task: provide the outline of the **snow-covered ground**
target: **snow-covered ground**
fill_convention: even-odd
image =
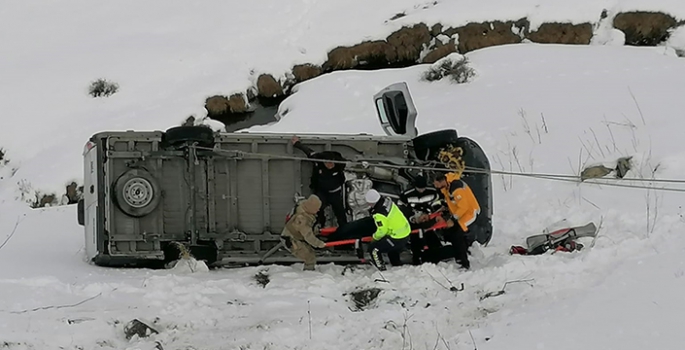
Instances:
[[[495,176],[493,180],[495,195],[495,234],[490,246],[474,249],[471,272],[459,272],[453,263],[395,268],[382,275],[390,283],[376,282],[379,272],[363,267],[347,272],[341,266],[321,265],[318,272],[301,272],[301,265],[257,267],[187,274],[174,271],[124,270],[93,267],[82,260],[83,235],[73,206],[35,210],[27,209],[8,198],[0,204],[0,238],[9,237],[0,252],[0,344],[11,349],[154,349],[158,342],[165,349],[474,349],[473,341],[479,349],[641,349],[649,345],[663,349],[678,349],[683,340],[677,328],[682,322],[685,230],[682,205],[684,193],[569,183],[550,180]],[[479,142],[490,156],[493,168],[514,171],[575,174],[580,166],[633,155],[634,169],[627,177],[653,177],[683,179],[685,147],[680,141],[682,121],[685,62],[664,48],[643,48],[520,44],[486,49],[467,55],[478,75],[468,84],[454,85],[446,81],[430,83],[419,80],[426,66],[374,72],[338,72],[306,82],[282,106],[290,111],[277,125],[251,128],[256,131],[380,133],[369,96],[391,82],[407,81],[420,113],[418,128],[422,132],[451,127]],[[601,232],[593,248],[580,252],[529,257],[507,255],[508,247],[562,219],[573,225],[601,222]],[[149,321],[161,333],[146,339],[125,340],[122,327],[134,317]],[[370,286],[383,289],[370,309],[355,312],[348,293]],[[271,279],[264,289],[253,280],[254,274],[266,269]],[[684,188],[675,184],[607,181],[613,183]],[[499,291],[507,281],[526,280],[508,285],[502,295],[481,299],[486,293]],[[12,192],[13,179],[0,182],[7,194]],[[455,292],[448,290],[463,283],[464,291]],[[21,221],[11,236],[17,219]]]
[[[301,265],[259,267],[188,274],[175,270],[103,269],[83,261],[83,228],[77,225],[75,206],[30,210],[16,198],[18,186],[60,192],[66,183],[81,176],[81,148],[90,135],[100,130],[163,129],[178,124],[190,114],[202,116],[206,96],[244,91],[260,72],[282,74],[298,63],[323,63],[330,48],[384,37],[404,24],[419,22],[458,25],[471,21],[529,18],[533,26],[544,21],[596,22],[602,10],[661,10],[685,18],[685,7],[677,1],[602,0],[581,2],[525,0],[512,7],[495,0],[391,1],[304,1],[282,4],[267,0],[254,0],[241,5],[218,1],[192,3],[179,1],[96,4],[81,0],[58,2],[16,2],[0,8],[0,144],[10,163],[0,162],[0,335],[0,349],[154,349],[215,349],[509,349],[681,349],[684,339],[678,327],[683,324],[685,193],[573,183],[504,175],[494,176],[495,233],[490,246],[474,249],[472,271],[459,272],[453,263],[392,269],[382,275],[389,283],[375,282],[379,272],[363,267],[350,271],[334,265],[320,266],[317,272],[301,273]],[[304,83],[281,106],[289,111],[278,124],[250,128],[250,132],[380,133],[370,96],[392,82],[407,81],[419,111],[418,128],[422,133],[450,127],[482,144],[496,170],[576,175],[582,166],[633,155],[631,178],[685,179],[685,145],[682,140],[685,81],[685,62],[673,49],[621,47],[620,35],[604,24],[590,47],[526,44],[487,48],[467,55],[478,75],[467,85],[420,81],[426,66],[371,72],[335,72]],[[595,245],[586,251],[531,257],[507,255],[508,247],[565,218],[569,224],[602,223]],[[149,321],[160,333],[149,338],[126,341],[122,327],[134,317]],[[371,309],[353,312],[348,293],[370,286],[383,289]],[[99,76],[118,82],[122,90],[108,99],[92,99],[87,94],[88,84]],[[685,185],[607,180],[611,183],[684,189]],[[684,30],[676,31],[668,44],[685,49]],[[266,269],[271,281],[262,289],[252,276]],[[499,291],[507,281],[516,281],[501,295],[480,300],[486,293]],[[385,23],[387,19],[402,11],[407,16]],[[465,290],[451,292],[450,283]]]
[[[532,29],[544,22],[597,22],[603,10],[607,8],[609,17],[620,11],[639,10],[663,11],[679,18],[685,18],[685,7],[677,0],[588,0],[571,2],[564,0],[516,0],[516,7],[502,0],[455,0],[427,1],[415,0],[353,1],[291,1],[284,3],[268,0],[252,0],[238,3],[214,0],[197,3],[179,0],[142,2],[129,0],[106,4],[83,0],[16,2],[0,8],[0,114],[3,124],[0,130],[0,146],[18,169],[15,179],[23,180],[35,190],[63,193],[65,185],[81,177],[79,155],[87,139],[100,130],[163,129],[179,124],[192,114],[199,118],[205,115],[204,102],[208,96],[244,92],[262,72],[281,78],[295,64],[306,63],[323,64],[328,51],[340,45],[353,45],[365,40],[383,39],[404,25],[423,22],[429,25],[439,22],[447,26],[459,26],[474,21],[530,19]],[[119,83],[120,91],[110,98],[94,99],[87,95],[88,85],[100,77]],[[596,34],[598,38],[612,38],[610,27],[602,26]],[[406,15],[394,21],[387,21],[399,12]]]

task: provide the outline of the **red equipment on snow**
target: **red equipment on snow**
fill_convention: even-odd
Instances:
[[[527,247],[519,246],[511,246],[509,253],[513,255],[539,255],[551,250],[569,252],[580,250],[584,247],[583,244],[574,241],[578,238],[583,237],[596,237],[597,233],[597,227],[592,222],[585,225],[560,229],[547,234],[541,234],[530,236],[526,239]]]

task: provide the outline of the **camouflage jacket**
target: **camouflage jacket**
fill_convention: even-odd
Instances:
[[[294,214],[286,224],[281,235],[295,240],[307,242],[310,245],[317,248],[321,248],[325,247],[325,243],[317,238],[313,230],[313,227],[316,220],[316,216],[305,211],[302,206],[298,206]]]

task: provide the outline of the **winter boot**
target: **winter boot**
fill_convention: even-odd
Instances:
[[[465,270],[469,270],[470,268],[470,263],[468,259],[455,259],[458,264],[462,266],[461,267],[465,269]]]
[[[373,264],[381,271],[385,271],[386,269],[385,263],[381,254],[377,248],[374,248],[371,252],[371,259]]]

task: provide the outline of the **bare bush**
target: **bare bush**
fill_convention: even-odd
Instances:
[[[6,165],[9,161],[6,157],[6,151],[2,148],[0,148],[0,165]]]
[[[423,73],[422,80],[431,82],[441,80],[446,77],[449,77],[452,82],[459,84],[469,82],[476,74],[475,70],[469,66],[469,62],[468,59],[458,54],[451,54],[433,64],[432,64],[428,70]]]
[[[264,270],[262,270],[253,276],[253,277],[257,284],[263,288],[265,288],[268,283],[270,282],[270,278],[268,272]]]
[[[108,97],[112,95],[118,91],[119,87],[118,83],[108,81],[105,79],[100,78],[92,82],[89,89],[89,93],[93,98],[102,97]]]
[[[371,308],[375,307],[374,303],[382,290],[378,288],[370,288],[366,289],[359,289],[349,293],[352,302],[355,308],[351,311],[362,311]]]

